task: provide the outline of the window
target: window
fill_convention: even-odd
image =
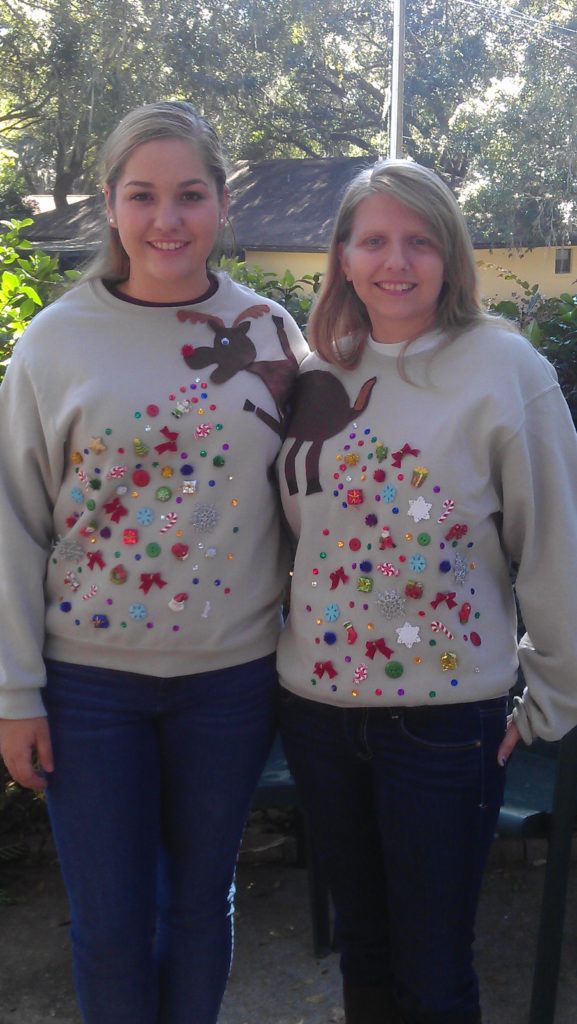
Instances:
[[[555,251],[555,274],[567,274],[571,272],[571,248],[557,248]]]

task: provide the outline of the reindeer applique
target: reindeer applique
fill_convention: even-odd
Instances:
[[[319,477],[319,461],[324,442],[341,431],[360,413],[367,408],[377,377],[365,380],[352,406],[344,387],[338,378],[328,371],[314,370],[303,374],[297,380],[293,411],[286,437],[295,439],[285,458],[285,473],[289,494],[293,495],[298,493],[295,464],[296,457],[303,444],[308,441],[312,442],[305,458],[305,467],[307,486],[306,495],[323,492]]]
[[[285,359],[275,360],[256,360],[257,350],[248,335],[250,321],[270,312],[270,307],[264,303],[246,308],[236,317],[232,326],[227,327],[219,317],[199,312],[180,310],[177,315],[180,322],[208,323],[215,334],[214,347],[185,345],[182,349],[183,358],[190,368],[198,369],[217,364],[210,376],[211,381],[218,384],[224,383],[241,371],[252,373],[261,379],[273,398],[279,417],[278,421],[263,410],[257,409],[248,398],[244,404],[244,409],[253,412],[282,437],[287,402],[298,367],[298,363],[290,347],[282,317],[273,315],[272,318]]]

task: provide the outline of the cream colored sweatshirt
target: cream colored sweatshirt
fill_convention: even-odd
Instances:
[[[177,308],[143,307],[114,298],[99,282],[78,286],[37,316],[17,345],[0,393],[0,717],[23,718],[43,714],[44,656],[63,661],[167,677],[216,670],[267,655],[275,649],[288,564],[279,526],[279,511],[270,472],[280,446],[283,417],[299,364],[309,349],[287,311],[222,275],[217,292],[206,301]]]
[[[311,355],[301,365],[293,420],[278,463],[285,513],[299,541],[293,580],[290,619],[280,641],[279,666],[283,685],[303,697],[348,707],[421,706],[490,699],[506,693],[516,683],[519,660],[528,686],[514,714],[524,740],[560,738],[577,720],[577,438],[552,366],[523,338],[495,324],[485,324],[444,345],[439,334],[426,335],[411,346],[405,360],[409,383],[401,378],[397,364],[400,346],[369,343],[358,368],[342,370]],[[516,590],[527,633],[518,649],[515,601],[510,581],[511,563],[518,563]]]

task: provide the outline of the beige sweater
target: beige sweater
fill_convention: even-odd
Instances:
[[[280,642],[279,665],[283,686],[304,697],[349,707],[444,704],[489,699],[506,693],[515,683],[520,659],[528,687],[514,714],[524,740],[559,738],[577,721],[577,439],[552,367],[522,338],[496,325],[483,325],[442,347],[440,335],[426,335],[411,347],[405,361],[410,384],[397,371],[398,346],[369,343],[359,367],[344,371],[311,355],[301,366],[294,418],[278,464],[285,513],[299,541],[293,580],[290,620]],[[518,650],[515,602],[510,580],[511,561],[518,564],[516,590],[528,634]]]
[[[279,609],[288,566],[279,526],[279,511],[270,472],[280,446],[280,424],[300,362],[308,349],[296,325],[284,309],[220,275],[218,291],[206,301],[179,308],[141,307],[113,298],[99,282],[80,286],[38,315],[18,343],[0,393],[0,597],[2,613],[0,640],[0,717],[23,718],[44,713],[39,691],[45,682],[43,657],[166,677],[210,671],[255,659],[275,650],[280,620]]]

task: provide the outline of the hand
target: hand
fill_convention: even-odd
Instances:
[[[0,752],[8,771],[14,780],[22,786],[36,790],[44,790],[47,784],[43,773],[52,772],[54,768],[53,756],[48,723],[45,717],[14,720],[0,719]]]
[[[507,728],[505,736],[500,745],[497,756],[498,762],[502,767],[506,764],[514,749],[521,738],[519,731],[511,715],[507,721]]]

